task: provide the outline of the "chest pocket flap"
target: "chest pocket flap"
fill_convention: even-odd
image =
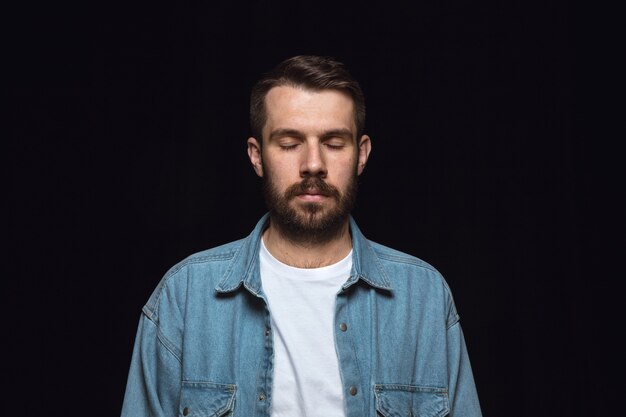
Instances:
[[[231,384],[219,384],[207,382],[195,382],[183,381],[179,410],[179,416],[184,417],[215,417],[224,416],[233,411],[235,400],[236,386]]]
[[[376,409],[378,413],[384,417],[443,417],[449,413],[448,393],[446,388],[391,384],[376,384],[374,387],[376,399]]]

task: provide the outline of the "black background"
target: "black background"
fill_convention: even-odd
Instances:
[[[424,2],[407,8],[388,3],[328,6],[311,2],[280,6],[267,3],[126,3],[25,5],[10,10],[5,65],[10,96],[9,132],[3,145],[8,192],[5,202],[5,278],[2,283],[4,348],[3,375],[10,388],[0,409],[23,413],[119,415],[139,312],[166,269],[187,255],[247,235],[264,211],[259,185],[246,156],[249,89],[261,73],[292,54],[332,55],[345,63],[364,88],[368,109],[367,132],[373,139],[373,153],[360,182],[359,202],[354,215],[368,238],[418,256],[437,267],[450,283],[459,310],[485,416],[604,415],[613,399],[609,376],[619,349],[608,337],[619,329],[608,324],[609,302],[597,302],[596,292],[607,298],[615,291],[604,285],[606,259],[624,254],[619,222],[608,230],[601,223],[620,211],[605,196],[623,196],[615,177],[599,177],[613,169],[583,132],[580,37],[575,28],[582,11],[561,0],[541,2]]]

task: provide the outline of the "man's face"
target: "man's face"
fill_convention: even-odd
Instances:
[[[257,174],[263,177],[265,198],[273,220],[285,232],[296,238],[323,240],[331,237],[344,225],[356,199],[357,177],[362,171],[370,149],[369,138],[364,136],[357,141],[353,100],[346,94],[337,90],[313,91],[285,86],[271,88],[266,97],[266,123],[263,129],[263,147],[253,137],[248,140],[248,150]]]

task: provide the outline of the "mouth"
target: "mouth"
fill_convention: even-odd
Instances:
[[[297,194],[297,197],[302,200],[307,201],[320,201],[328,197],[327,195],[320,190],[316,188],[309,188],[305,190],[304,191],[304,192]]]

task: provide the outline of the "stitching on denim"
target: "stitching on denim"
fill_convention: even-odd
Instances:
[[[388,291],[393,291],[393,288],[389,280],[384,276],[382,285],[374,280],[371,279],[367,276],[363,274],[360,274],[356,276],[356,277],[350,285],[351,285],[359,279],[359,278],[365,281],[370,285],[376,288]],[[349,281],[345,282],[348,283]]]
[[[352,348],[353,354],[355,359],[354,360],[358,374],[358,379],[360,383],[363,375],[359,364],[360,362],[357,355],[357,351],[356,346],[353,339],[352,332],[348,332],[350,333],[345,336],[348,336],[349,341]],[[347,297],[350,295],[346,295],[345,303],[346,303],[347,316],[349,317],[350,309],[351,309],[349,301]],[[360,387],[361,389],[364,387]]]
[[[172,342],[163,334],[159,325],[151,319],[149,318],[150,323],[156,327],[157,333],[157,339],[167,351],[168,351],[176,358],[178,362],[182,365],[182,359],[181,361],[182,352],[176,348],[175,344]]]
[[[142,307],[142,312],[148,319],[152,321],[154,316],[153,311],[150,309],[149,309],[147,304]]]
[[[400,391],[407,392],[412,394],[417,393],[423,393],[437,396],[443,399],[445,407],[432,417],[442,417],[447,415],[450,411],[448,394],[449,394],[448,388],[435,386],[427,386],[421,385],[421,386],[401,384],[390,384],[382,383],[380,384],[374,384],[374,392],[376,400],[376,409],[380,414],[384,416],[386,415],[379,405],[382,405],[381,400],[381,395],[386,392],[395,392]],[[409,410],[411,416],[413,410]]]
[[[212,415],[219,416],[223,415],[227,411],[234,411],[235,401],[235,397],[237,389],[236,384],[221,384],[209,382],[197,381],[182,380],[183,388],[186,386],[189,387],[205,388],[216,389],[223,389],[228,391],[229,397],[226,405],[218,410]]]
[[[423,385],[414,385],[394,383],[377,383],[373,386],[375,390],[380,392],[381,391],[389,390],[411,392],[429,393],[444,394],[448,394],[448,389],[444,387],[437,386]]]
[[[229,253],[213,255],[207,255],[199,257],[192,256],[180,262],[168,271],[161,282],[156,293],[156,297],[154,301],[154,311],[151,310],[151,315],[158,316],[158,312],[160,304],[160,299],[170,279],[173,277],[185,267],[189,265],[213,261],[226,261],[232,259],[232,258],[236,252],[231,251]]]
[[[253,253],[252,257],[252,261],[250,262],[249,263],[244,276],[246,277],[250,276],[252,269],[255,268],[255,264],[257,263],[260,243],[256,243],[256,249]],[[255,293],[254,291],[255,295],[259,296],[259,295],[256,291]],[[246,288],[248,288],[247,285]]]
[[[236,262],[231,262],[228,267],[217,286],[220,287],[227,279],[225,278],[230,277],[235,266]],[[238,254],[243,250],[244,244],[239,244],[236,249],[233,251],[229,260],[237,259],[240,255]],[[233,287],[225,288],[221,291],[229,292],[234,290],[241,285],[240,280]]]
[[[218,383],[209,381],[182,379],[182,383],[187,386],[194,387],[201,387],[221,389],[225,389],[232,393],[236,392],[237,386],[236,384],[230,384]]]
[[[423,268],[434,272],[439,273],[433,266],[417,258],[408,255],[406,256],[401,256],[382,253],[376,253],[382,259],[395,262],[411,265]]]
[[[456,306],[454,302],[454,298],[451,290],[447,282],[442,277],[442,283],[447,294],[449,298],[450,307],[451,311],[454,315],[454,319],[449,322],[445,323],[447,324],[447,329],[448,329],[460,321],[460,317],[456,308]]]
[[[236,254],[237,250],[226,253],[211,255],[196,256],[192,255],[192,256],[183,260],[173,267],[172,267],[168,273],[168,275],[174,274],[184,267],[190,264],[194,264],[206,262],[211,261],[216,261],[227,260],[231,259]]]
[[[391,284],[387,276],[385,268],[383,266],[380,261],[380,256],[375,256],[377,257],[373,260],[375,261],[377,266],[381,272],[382,277],[385,285],[389,288],[391,287]],[[370,245],[371,250],[376,254],[376,253]]]
[[[368,251],[372,253],[373,257],[372,258],[380,274],[380,281],[382,281],[382,285],[371,279],[366,275],[362,271],[362,265],[358,265],[361,270],[357,279],[360,277],[374,287],[383,289],[388,290],[392,290],[392,286],[385,269],[380,261],[378,254],[372,245],[375,243],[368,240],[365,240],[365,244],[363,245],[363,249]]]
[[[157,325],[157,337],[166,350],[170,352],[178,361],[182,366],[182,357],[181,359],[182,354],[172,342],[162,333],[161,329]]]
[[[447,331],[451,329],[453,326],[457,325],[460,321],[460,315],[457,313],[455,313],[454,321],[453,319],[450,324],[447,325],[446,329]]]

